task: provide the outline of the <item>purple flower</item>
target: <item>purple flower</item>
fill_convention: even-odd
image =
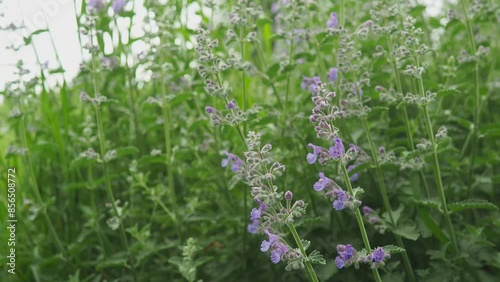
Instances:
[[[236,109],[236,104],[234,100],[231,101],[230,100],[226,106],[227,109]]]
[[[328,73],[327,76],[329,81],[335,81],[333,82],[337,81],[338,75],[338,70],[335,66],[334,68],[330,68]]]
[[[353,182],[358,180],[359,179],[359,175],[358,173],[354,173],[354,174],[350,176],[350,181],[352,181]],[[348,173],[349,172],[355,168],[357,166],[353,165],[349,165],[347,168]]]
[[[216,109],[212,108],[214,107],[206,106],[205,109],[206,113],[211,114],[216,112]]]
[[[313,149],[313,153],[308,153],[307,156],[307,162],[310,164],[314,164],[316,161],[318,156],[322,151],[322,147],[314,145],[311,143],[309,143],[308,146],[309,147]]]
[[[385,257],[385,252],[382,247],[378,247],[371,255],[371,257],[372,261],[377,263],[383,261]]]
[[[304,75],[301,85],[301,87],[304,91],[307,87],[309,91],[314,92],[315,92],[318,87],[318,84],[321,83],[321,79],[319,76],[309,77],[305,77]]]
[[[223,159],[220,166],[225,167],[230,163],[231,163],[231,170],[234,172],[238,172],[243,164],[241,159],[237,156],[233,154],[226,152],[223,153],[226,154],[227,158]]]
[[[112,8],[115,13],[120,13],[124,8],[126,4],[126,0],[115,0],[112,5]]]
[[[344,267],[346,263],[352,263],[354,260],[354,258],[356,251],[350,244],[345,245],[339,244],[337,247],[338,256],[335,259],[335,263],[339,269],[343,268]]]
[[[345,250],[345,258],[346,260],[352,258],[354,254],[355,250],[350,244],[347,244]]]
[[[320,172],[319,175],[320,179],[313,185],[313,188],[317,191],[321,191],[325,189],[332,181],[332,180],[326,177],[325,176],[323,172]]]
[[[337,158],[341,157],[344,153],[344,146],[340,138],[338,138],[338,137],[334,139],[335,144],[329,148],[329,154],[331,157],[336,159]]]
[[[338,18],[336,13],[332,12],[330,15],[330,17],[327,22],[326,24],[328,28],[335,28],[333,27],[337,26],[338,22]]]
[[[364,206],[362,209],[363,212],[365,216],[373,213],[373,209],[367,206]]]
[[[100,10],[106,7],[103,1],[101,0],[89,0],[88,5],[91,8],[96,10]]]
[[[339,256],[338,255],[335,259],[335,263],[338,268],[341,269],[345,266],[345,263],[343,259]]]
[[[253,220],[257,219],[261,217],[261,210],[256,208],[253,208],[251,212],[251,214],[250,219]]]
[[[247,231],[252,234],[253,234],[257,233],[260,222],[260,221],[256,219],[257,220],[253,220],[252,223],[247,226]]]
[[[333,208],[336,210],[343,210],[346,206],[347,197],[347,193],[344,191],[340,189],[336,189],[334,192],[334,193],[336,196],[337,197],[333,203]]]
[[[280,242],[278,242],[274,244],[273,249],[271,252],[271,261],[275,264],[276,264],[281,261],[281,256],[287,252],[288,250],[288,246]]]
[[[281,261],[281,256],[287,252],[288,250],[288,246],[280,242],[280,237],[271,233],[267,230],[264,231],[268,235],[269,239],[268,240],[264,240],[261,244],[261,252],[265,252],[271,249],[271,261],[275,264]]]
[[[293,194],[292,192],[288,190],[289,191],[285,192],[285,198],[287,201],[291,201],[293,198]]]

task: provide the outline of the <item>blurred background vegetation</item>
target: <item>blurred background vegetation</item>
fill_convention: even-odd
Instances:
[[[249,212],[253,204],[248,187],[220,164],[226,150],[242,156],[246,148],[234,126],[213,127],[205,110],[205,106],[224,107],[224,101],[206,94],[204,80],[198,73],[197,30],[189,26],[190,16],[201,17],[200,27],[209,30],[211,38],[219,40],[215,53],[226,61],[233,52],[251,65],[244,72],[233,67],[221,73],[221,81],[232,88],[231,97],[243,105],[243,92],[249,93],[247,103],[261,107],[260,112],[245,122],[244,129],[261,132],[263,143],[272,143],[275,157],[286,166],[286,174],[277,182],[282,190],[293,189],[295,197],[308,201],[307,216],[298,223],[299,232],[328,260],[326,266],[317,266],[320,281],[368,281],[372,275],[368,269],[339,271],[333,263],[339,243],[363,244],[351,216],[333,211],[330,203],[311,189],[321,168],[306,164],[307,144],[318,140],[308,118],[313,107],[309,93],[299,87],[303,76],[326,76],[325,69],[336,66],[338,41],[324,31],[331,11],[342,15],[342,25],[352,32],[372,18],[373,1],[293,1],[303,12],[303,21],[295,23],[297,33],[293,53],[289,52],[289,42],[280,35],[279,14],[288,11],[282,7],[286,1],[249,1],[262,8],[262,13],[243,30],[246,34],[254,30],[257,40],[241,43],[228,40],[227,31],[231,28],[228,15],[237,1],[160,1],[144,0],[143,33],[138,38],[131,35],[132,24],[117,30],[117,22],[135,18],[134,1],[128,1],[123,10],[115,10],[110,2],[90,13],[87,1],[75,4],[83,62],[78,74],[70,80],[61,79],[61,62],[35,70],[27,69],[20,60],[16,67],[16,80],[7,83],[1,92],[0,121],[2,127],[0,165],[3,171],[12,166],[17,170],[17,215],[16,277],[7,273],[6,260],[2,250],[0,281],[307,281],[303,271],[286,272],[283,265],[274,265],[259,249],[264,236],[248,234]],[[482,61],[460,61],[470,44],[461,3],[448,3],[435,15],[425,14],[426,7],[412,1],[405,1],[398,6],[402,14],[389,18],[398,28],[394,36],[401,45],[401,23],[406,14],[414,17],[426,43],[432,50],[423,57],[427,67],[424,77],[425,88],[437,93],[436,102],[429,105],[435,130],[445,124],[451,138],[439,153],[449,203],[476,198],[499,204],[500,161],[499,76],[500,28],[498,3],[494,1],[465,1],[476,45],[490,48]],[[452,214],[462,251],[459,256],[448,253],[446,236],[430,227],[446,230],[438,205],[432,170],[423,167],[431,195],[421,197],[412,186],[414,173],[390,164],[383,168],[391,202],[399,217],[416,221],[418,240],[404,240],[419,281],[494,281],[500,274],[500,220],[496,205],[475,203],[481,208]],[[362,90],[373,110],[369,117],[376,144],[401,153],[408,144],[399,107],[382,102],[374,86],[396,88],[396,80],[386,57],[375,55],[388,46],[385,37],[370,32],[355,38],[355,45],[363,54],[361,60],[370,77],[370,86]],[[383,210],[382,200],[375,186],[375,173],[359,168],[360,180],[355,184],[364,188],[363,203],[375,209]],[[347,120],[341,129],[349,132],[350,141],[369,151],[369,145],[358,120]],[[404,269],[397,254],[383,269],[383,281],[405,281]],[[425,137],[422,114],[411,104],[408,109],[415,140]],[[393,244],[393,238],[369,228],[370,240],[377,245]],[[19,48],[36,48],[31,38],[51,30],[43,29],[30,33]],[[480,98],[480,131],[474,131],[477,90]],[[404,77],[402,87],[410,93],[415,89],[414,81]],[[1,229],[6,231],[6,208],[1,207]],[[3,207],[7,205],[6,189],[1,189],[0,201]],[[141,53],[132,52],[135,41],[145,46]],[[3,251],[8,233],[1,231],[0,239]],[[2,171],[0,183],[7,183],[7,175]]]

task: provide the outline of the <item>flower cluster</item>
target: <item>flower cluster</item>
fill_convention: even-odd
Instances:
[[[311,123],[316,124],[315,128],[318,138],[325,137],[329,140],[334,140],[338,135],[338,129],[333,125],[333,121],[344,116],[344,112],[340,110],[337,106],[332,105],[332,99],[336,96],[335,92],[330,92],[326,90],[326,84],[318,82],[315,90],[312,95],[312,101],[314,102],[315,106],[309,119]]]
[[[278,191],[278,187],[272,182],[283,173],[285,167],[277,161],[273,161],[270,156],[271,144],[260,145],[260,134],[250,131],[247,140],[248,151],[244,153],[246,158],[245,173],[247,182],[252,188],[251,193],[255,202],[260,206],[253,208],[250,213],[250,223],[247,228],[248,232],[253,233],[258,233],[263,232],[268,235],[268,240],[263,241],[261,247],[261,251],[265,252],[271,249],[271,262],[276,263],[283,261],[288,263],[287,268],[295,269],[303,267],[304,255],[289,246],[284,238],[276,234],[280,227],[287,225],[293,224],[295,218],[301,217],[305,212],[306,204],[301,200],[293,201],[293,194],[290,190],[285,193]],[[284,198],[286,204],[281,204]]]
[[[268,236],[269,240],[264,240],[261,244],[261,250],[262,252],[266,252],[271,249],[271,261],[275,264],[276,264],[281,261],[282,257],[287,253],[290,248],[283,239],[279,236],[271,233],[267,230],[265,230],[265,232]]]
[[[321,80],[319,76],[308,77],[304,76],[302,80],[301,87],[304,90],[308,89],[309,91],[313,93],[316,92],[319,86],[318,86],[321,82]]]
[[[314,190],[318,191],[322,191],[326,189],[325,197],[333,201],[332,205],[334,209],[338,211],[347,208],[356,209],[362,202],[355,198],[355,195],[351,195],[347,192],[341,189],[337,183],[333,180],[325,176],[323,172],[319,172],[319,179],[313,186]]]
[[[353,168],[361,162],[364,162],[366,154],[361,151],[359,147],[353,144],[349,144],[349,148],[346,152],[342,140],[338,137],[333,138],[334,145],[330,146],[328,150],[326,148],[309,143],[308,146],[313,149],[313,153],[308,153],[306,157],[308,163],[313,164],[317,161],[323,165],[331,161],[339,161],[343,164],[346,165],[353,160],[357,160],[358,154],[363,156],[352,168],[351,165],[349,170],[355,169]]]
[[[337,247],[338,255],[335,259],[336,266],[340,269],[347,267],[354,264],[357,269],[360,263],[364,263],[369,264],[371,268],[375,269],[381,266],[385,266],[385,259],[390,258],[390,254],[381,247],[378,247],[374,250],[368,254],[364,249],[359,252],[354,249],[350,244],[345,245],[339,244]]]

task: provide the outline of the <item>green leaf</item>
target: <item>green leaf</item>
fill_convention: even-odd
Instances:
[[[427,200],[417,200],[415,201],[418,205],[427,207],[433,209],[439,210],[441,213],[442,211],[440,207],[440,203],[437,200],[433,199],[429,199]]]
[[[132,146],[126,146],[128,147],[123,147],[116,149],[117,157],[120,157],[128,155],[134,155],[138,153],[139,151],[136,147]]]
[[[450,95],[459,94],[462,92],[456,89],[451,88],[449,89],[443,89],[438,91],[437,96],[439,98],[445,97]]]
[[[450,212],[454,212],[472,209],[483,209],[494,210],[498,210],[498,207],[494,204],[484,200],[474,199],[470,199],[472,200],[468,200],[459,202],[451,203],[448,205]]]
[[[420,235],[420,233],[418,232],[416,224],[413,221],[409,220],[405,220],[400,223],[399,223],[397,227],[394,231],[394,233],[411,240],[417,240]]]
[[[394,245],[386,245],[388,246],[383,246],[384,251],[390,254],[394,254],[401,253],[405,252],[405,249]]]
[[[326,261],[323,257],[319,251],[315,250],[309,254],[308,259],[309,259],[311,263],[316,264],[326,265]]]
[[[101,271],[105,269],[112,268],[122,268],[126,267],[126,259],[124,258],[112,258],[114,259],[109,259],[97,264],[96,269],[97,271]]]

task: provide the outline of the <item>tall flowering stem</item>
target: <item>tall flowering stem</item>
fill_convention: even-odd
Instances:
[[[360,230],[365,247],[367,250],[371,250],[371,248],[370,244],[364,223],[361,213],[359,208],[356,208],[355,212],[355,216]],[[354,193],[349,175],[345,165],[341,163],[341,168],[344,179],[345,182],[349,192],[352,196]],[[372,269],[373,274],[376,281],[382,281],[382,280],[378,271],[378,269],[374,268],[376,269]]]
[[[271,159],[270,155],[271,145],[267,144],[261,147],[260,140],[260,135],[253,132],[249,132],[247,140],[248,150],[245,154],[246,159],[245,166],[239,162],[236,156],[229,154],[227,158],[231,157],[233,163],[239,163],[233,170],[245,176],[248,185],[252,187],[252,196],[259,207],[251,210],[250,217],[251,222],[248,226],[248,231],[253,234],[258,233],[265,233],[269,239],[262,242],[261,251],[264,252],[271,251],[270,257],[272,262],[276,264],[281,261],[287,263],[286,270],[306,268],[311,281],[315,282],[319,281],[311,263],[326,264],[321,255],[315,250],[308,255],[306,252],[309,242],[306,246],[294,226],[295,218],[300,218],[305,212],[306,203],[302,200],[293,201],[293,194],[290,190],[284,193],[278,191],[278,187],[273,183],[277,176],[281,176],[286,167]],[[288,228],[294,239],[298,248],[296,249],[291,247],[280,233],[280,230],[285,226]],[[286,201],[286,205],[281,204],[283,199]]]
[[[307,256],[306,252],[299,235],[298,234],[293,224],[288,224],[287,226],[291,232],[297,245],[298,246],[301,253],[304,257],[308,257]],[[308,273],[310,277],[312,282],[317,282],[319,281],[315,272],[310,262],[306,261],[305,263]]]
[[[450,213],[447,204],[446,197],[442,180],[438,157],[437,152],[437,146],[434,135],[431,121],[429,112],[426,104],[422,104],[422,110],[424,114],[425,122],[426,127],[429,140],[430,140],[432,153],[433,163],[433,169],[435,174],[437,185],[438,193],[441,205],[445,218],[452,244],[453,250],[458,254],[459,248],[457,239],[451,219]],[[421,97],[425,97],[424,85],[421,77],[420,76],[417,78],[418,82],[418,86]],[[417,56],[413,58],[418,69],[420,66]]]
[[[415,27],[415,19],[411,17],[406,17],[403,24],[404,30],[405,46],[402,46],[399,51],[401,53],[408,57],[413,61],[414,65],[407,65],[403,73],[404,74],[411,77],[417,81],[417,86],[420,98],[419,104],[424,115],[424,120],[429,142],[432,157],[434,174],[436,179],[438,194],[448,230],[453,250],[455,253],[459,253],[459,247],[456,235],[453,226],[450,213],[447,204],[446,197],[442,180],[437,151],[437,146],[436,139],[441,134],[438,133],[435,137],[427,104],[434,100],[435,94],[425,90],[422,75],[425,70],[425,66],[421,66],[419,60],[419,55],[426,53],[429,49],[425,44],[421,44],[419,38],[422,33],[420,29]]]
[[[473,121],[474,126],[468,135],[472,134],[471,151],[471,159],[469,163],[469,193],[473,192],[472,191],[472,186],[473,182],[472,177],[476,156],[477,154],[478,140],[480,125],[481,98],[479,87],[479,62],[476,60],[474,63],[475,89],[475,93]],[[464,16],[466,26],[469,40],[471,55],[476,55],[477,51],[473,33],[470,19],[466,7],[465,0],[460,0],[462,9]],[[463,145],[466,146],[467,142]]]
[[[316,125],[315,130],[319,138],[324,136],[328,141],[333,141],[334,145],[327,149],[317,145],[309,144],[313,151],[307,155],[307,162],[312,165],[317,161],[322,164],[338,163],[341,167],[343,178],[348,190],[348,193],[341,189],[333,180],[326,177],[324,173],[320,173],[320,179],[312,187],[317,191],[328,190],[324,196],[333,199],[333,208],[336,210],[342,210],[348,208],[354,212],[366,250],[366,252],[370,252],[371,248],[367,233],[359,207],[361,202],[357,198],[357,193],[362,193],[362,189],[358,188],[354,191],[351,181],[356,180],[357,176],[349,176],[349,171],[352,166],[346,167],[347,164],[357,159],[360,152],[360,148],[352,144],[346,152],[342,141],[338,136],[338,129],[334,126],[333,121],[338,118],[345,116],[345,112],[336,106],[330,105],[335,96],[335,92],[329,92],[325,89],[326,84],[318,82],[312,97],[315,106],[310,117],[310,121]],[[351,264],[354,258],[353,254],[339,256],[336,262],[338,267],[343,268],[346,263]],[[376,281],[382,281],[376,265],[371,264],[374,277]],[[339,254],[343,252],[339,250]]]
[[[129,245],[123,224],[117,205],[114,194],[111,187],[111,182],[106,161],[103,161],[103,170],[107,195],[116,216],[119,220],[120,233],[123,245],[129,257],[135,277],[137,277],[135,266],[134,258],[129,252]],[[99,48],[95,46],[94,37],[97,33],[95,28],[91,26],[90,31],[90,51],[92,56],[91,59],[91,67],[93,83],[94,100],[98,101],[100,100],[105,101],[106,97],[100,95],[98,89],[97,69],[96,56]],[[101,158],[104,159],[107,151],[105,144],[104,128],[100,103],[94,103],[96,121],[98,133],[98,139],[99,141]],[[96,20],[91,17],[91,21]]]

